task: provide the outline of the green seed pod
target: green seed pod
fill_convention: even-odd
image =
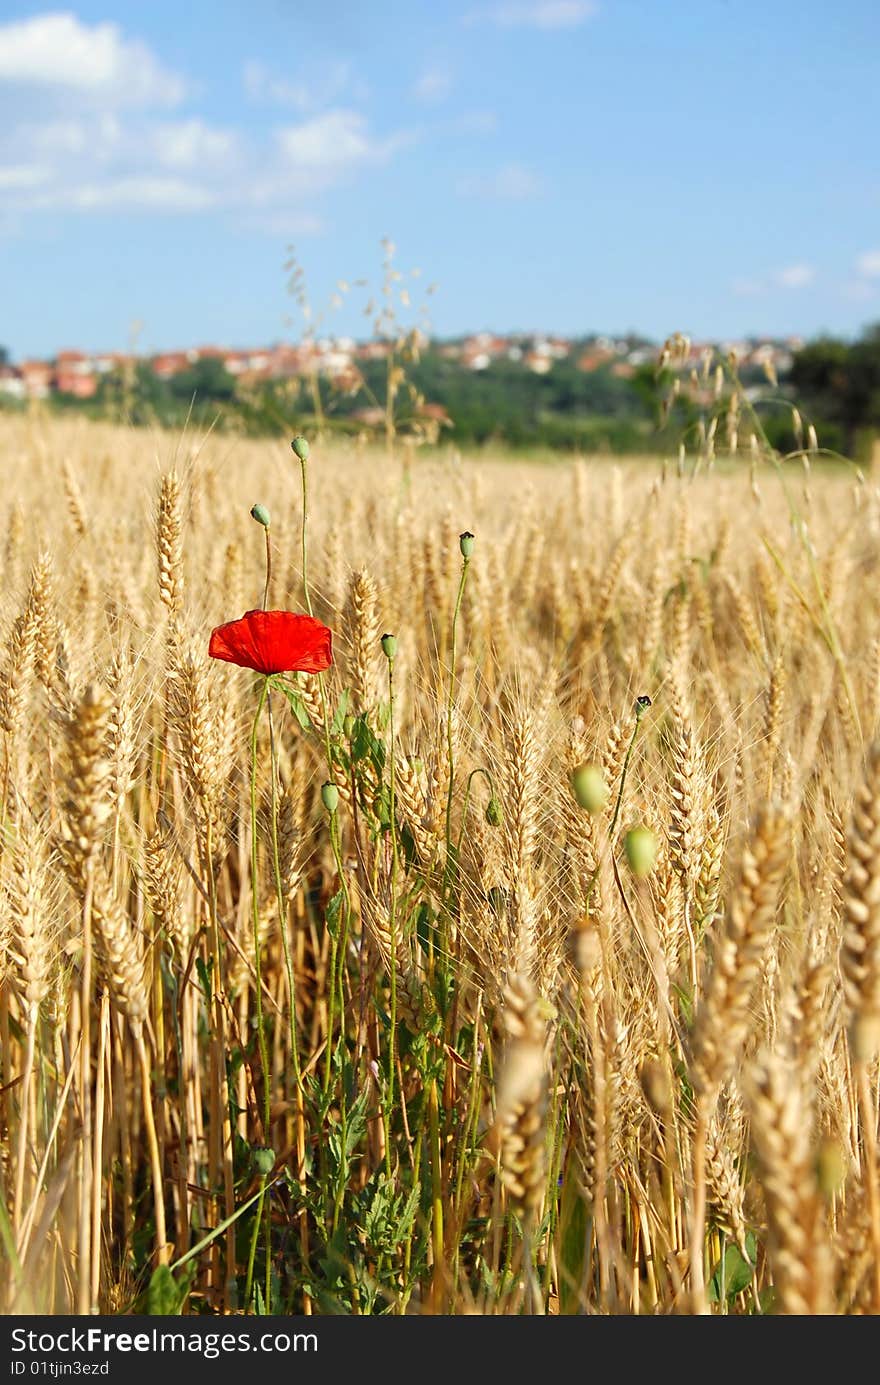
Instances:
[[[328,781],[323,784],[321,790],[321,795],[323,804],[327,812],[331,814],[335,813],[338,807],[339,801],[339,791],[337,787],[334,783]]]
[[[276,1157],[275,1152],[272,1148],[263,1146],[253,1146],[251,1152],[252,1161],[255,1172],[262,1176],[268,1176],[273,1170]]]
[[[593,763],[582,763],[572,772],[571,779],[572,790],[578,805],[591,813],[597,813],[606,805],[609,795],[609,791],[600,767]]]
[[[397,638],[394,634],[384,633],[381,638],[381,644],[382,650],[386,657],[389,661],[395,658],[397,651]]]
[[[266,529],[270,528],[270,514],[267,508],[261,504],[257,503],[251,508],[250,513],[252,518]]]
[[[472,533],[466,531],[459,536],[460,551],[464,559],[470,559],[474,551],[475,537]]]
[[[344,718],[343,723],[343,731],[346,739],[350,740],[354,732],[356,721],[356,717],[351,713],[347,713]]]
[[[503,813],[502,806],[497,797],[493,795],[490,799],[487,806],[485,814],[487,823],[493,827],[498,827],[502,824],[503,818]]]
[[[301,435],[297,435],[291,442],[291,448],[300,461],[305,462],[309,459],[310,449],[307,439]]]
[[[657,841],[652,831],[645,826],[637,826],[628,832],[625,839],[625,853],[631,872],[639,879],[644,879],[651,873],[657,856]]]
[[[380,825],[384,829],[390,828],[392,822],[390,785],[384,784],[373,798],[373,811]]]

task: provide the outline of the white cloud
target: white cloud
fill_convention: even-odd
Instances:
[[[813,282],[816,272],[813,266],[803,263],[796,263],[778,271],[775,276],[776,282],[785,288],[799,288],[807,286]]]
[[[283,128],[250,129],[214,125],[198,114],[174,119],[155,110],[124,110],[120,104],[77,100],[71,88],[65,90],[61,101],[40,100],[41,120],[33,112],[33,99],[22,100],[22,121],[0,125],[0,195],[4,214],[24,222],[29,215],[64,212],[84,215],[222,213],[237,219],[252,217],[254,227],[286,235],[316,233],[321,210],[313,206],[314,198],[341,181],[387,162],[396,151],[419,136],[416,130],[376,134],[364,114],[343,105],[290,122]],[[0,26],[0,70],[10,65],[3,43],[12,26]],[[36,64],[22,64],[32,74]]]
[[[859,276],[870,279],[880,277],[880,249],[862,253],[856,260],[856,271]]]
[[[51,171],[43,166],[33,165],[14,165],[12,166],[0,166],[0,191],[29,189],[45,184],[51,176]]]
[[[599,6],[591,0],[531,0],[531,3],[509,0],[509,2],[496,4],[473,12],[465,16],[465,23],[470,24],[485,22],[503,28],[525,27],[543,30],[571,29],[579,26],[596,15]]]
[[[167,122],[156,127],[153,134],[154,146],[159,163],[165,167],[177,169],[207,168],[225,168],[237,157],[239,142],[234,132],[209,126],[200,119],[194,118],[183,122]]]
[[[341,109],[330,111],[294,126],[277,130],[278,145],[286,160],[294,167],[312,172],[337,174],[344,169],[385,160],[413,136],[400,134],[379,141],[370,134],[366,118],[357,111]]]
[[[309,106],[309,95],[306,89],[298,83],[274,76],[265,65],[256,60],[249,60],[244,63],[243,76],[243,84],[246,94],[254,101],[282,105],[288,105],[300,110],[307,110]]]
[[[40,124],[27,124],[17,127],[13,135],[20,148],[43,157],[68,159],[83,156],[92,164],[106,162],[119,152],[124,142],[123,126],[117,116],[110,111],[99,115],[61,120],[50,120]]]
[[[72,120],[68,121],[51,121],[41,125],[31,125],[20,127],[17,133],[23,144],[42,153],[50,155],[76,155],[85,153],[89,148],[89,133],[83,121]]]
[[[58,88],[122,105],[174,105],[182,99],[186,86],[179,76],[165,69],[144,42],[124,37],[118,25],[112,23],[84,24],[71,12],[54,12],[0,26],[0,82]]]
[[[540,196],[543,190],[543,182],[535,172],[520,164],[509,164],[491,174],[465,177],[457,184],[457,191],[461,196],[482,198],[496,200],[511,200],[515,201],[528,200]]]
[[[102,182],[73,183],[33,198],[29,206],[39,209],[59,207],[86,212],[96,211],[139,210],[167,213],[203,211],[217,204],[218,196],[210,190],[180,179],[155,176],[133,176],[113,179]]]
[[[443,102],[449,95],[452,89],[453,82],[452,75],[447,69],[439,66],[435,66],[425,70],[417,79],[413,87],[413,94],[416,99],[425,104],[437,104]]]
[[[361,101],[369,95],[369,89],[350,61],[342,59],[308,69],[310,75],[280,76],[263,63],[254,59],[244,62],[242,77],[245,94],[255,103],[289,107],[303,114],[331,106],[342,98]]]

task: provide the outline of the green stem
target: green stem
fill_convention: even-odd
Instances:
[[[244,1301],[246,1310],[250,1302],[252,1290],[256,1250],[261,1224],[261,1214],[264,1202],[267,1179],[267,1175],[262,1175],[260,1181],[260,1185],[257,1197],[258,1203],[257,1211],[255,1215],[253,1229],[250,1242],[246,1275],[245,1296]]]
[[[470,559],[464,556],[452,622],[449,683],[447,714],[447,746],[448,780],[446,811],[446,849],[445,872],[447,880],[450,874],[452,853],[452,837],[451,826],[454,780],[454,761],[453,726],[458,619],[462,603]]]
[[[429,1120],[429,1137],[431,1156],[431,1199],[432,1203],[431,1230],[433,1261],[432,1307],[435,1313],[440,1312],[444,1293],[444,1215],[442,1155],[440,1139],[438,1094],[436,1080],[432,1079],[427,1093]]]
[[[296,1084],[301,1094],[301,1075],[297,1040],[295,974],[288,930],[288,908],[285,900],[281,874],[278,834],[277,771],[277,763],[271,707],[271,697],[268,693],[266,701],[270,737],[271,775],[271,837],[274,878],[280,927],[289,989],[291,1054]]]
[[[344,980],[351,907],[348,887],[344,872],[339,831],[338,815],[335,810],[330,815],[330,835],[334,858],[344,898],[344,907],[339,946],[336,950],[336,967],[331,969],[330,985],[332,992],[338,986],[339,1010],[342,1038],[345,1034],[344,1015]],[[347,1107],[344,1074],[343,1069],[340,1099],[340,1129],[343,1160],[347,1159]],[[345,1184],[341,1176],[338,1181],[334,1199],[333,1232],[337,1228],[344,1198]],[[332,1031],[328,1033],[328,1053],[331,1046]]]
[[[251,734],[251,774],[250,795],[251,817],[251,880],[253,937],[255,957],[256,1007],[258,1039],[264,1082],[263,1103],[264,1125],[264,1138],[268,1138],[271,1105],[270,1078],[262,998],[261,952],[258,883],[258,824],[257,801],[257,745],[259,720],[268,695],[269,680],[266,676],[261,688]]]
[[[271,577],[271,551],[269,526],[266,524],[265,529],[266,557],[266,575],[262,607],[263,611],[267,611]]]
[[[337,937],[331,933],[331,947],[329,965],[330,984],[328,998],[326,1048],[323,1089],[325,1102],[329,1092],[332,1067],[333,1035],[335,1024],[335,1018],[336,986],[335,981],[337,958]]]
[[[483,775],[489,784],[490,794],[493,799],[495,798],[494,782],[490,771],[482,767],[477,767],[468,775],[463,803],[462,816],[456,849],[456,854],[460,856],[468,812],[472,781],[478,775]]]
[[[388,1069],[388,1085],[386,1105],[386,1166],[389,1179],[391,1176],[391,1116],[394,1094],[397,1010],[396,900],[399,870],[399,859],[396,820],[396,769],[393,672],[395,659],[388,658],[390,765],[390,826],[392,849],[392,870],[389,918],[390,946],[390,976],[391,1006]]]
[[[300,458],[302,489],[301,557],[302,565],[302,578],[305,604],[309,615],[314,615],[308,581],[308,571],[307,564],[308,560],[307,537],[308,511],[308,494],[307,461]]]
[[[456,1162],[457,1167],[455,1191],[452,1206],[452,1214],[456,1228],[461,1232],[463,1221],[462,1213],[465,1171],[468,1165],[468,1152],[476,1140],[476,1130],[480,1112],[479,1090],[482,1065],[482,1052],[480,1040],[480,1032],[482,1016],[482,1003],[478,1000],[473,1030],[471,1077],[468,1111],[461,1125]],[[458,1234],[455,1238],[453,1249],[453,1274],[457,1278],[459,1267],[462,1235]]]
[[[269,678],[265,677],[261,688],[251,734],[251,882],[256,1004],[258,1042],[263,1078],[263,1114],[264,1140],[268,1141],[271,1109],[270,1072],[262,998],[261,952],[258,883],[257,772],[257,744],[259,720],[269,692]],[[255,1236],[261,1223],[265,1191],[265,1178],[261,1185],[255,1222]],[[252,1282],[253,1252],[250,1257],[245,1297],[245,1306],[249,1305]],[[267,1260],[271,1246],[267,1244]]]

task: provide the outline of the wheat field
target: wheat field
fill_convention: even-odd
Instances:
[[[256,501],[271,512],[269,608],[304,610],[301,469],[288,443],[171,435],[34,416],[2,419],[0,729],[2,740],[0,902],[0,1218],[4,1313],[838,1314],[880,1311],[880,1201],[877,1162],[880,924],[880,488],[852,467],[757,461],[695,468],[650,460],[529,462],[424,452],[402,457],[312,440],[308,474],[308,581],[315,612],[334,632],[331,670],[274,684],[259,704],[259,677],[207,657],[211,628],[262,604],[264,532],[248,513]]]

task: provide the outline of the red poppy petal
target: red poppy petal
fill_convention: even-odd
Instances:
[[[209,648],[210,655],[265,674],[289,671],[322,672],[332,663],[332,637],[329,628],[311,616],[285,611],[252,610],[239,619],[216,628],[212,633]]]
[[[254,645],[251,629],[246,617],[218,626],[212,633],[209,645],[209,656],[262,672],[266,670],[262,668],[258,653]]]

